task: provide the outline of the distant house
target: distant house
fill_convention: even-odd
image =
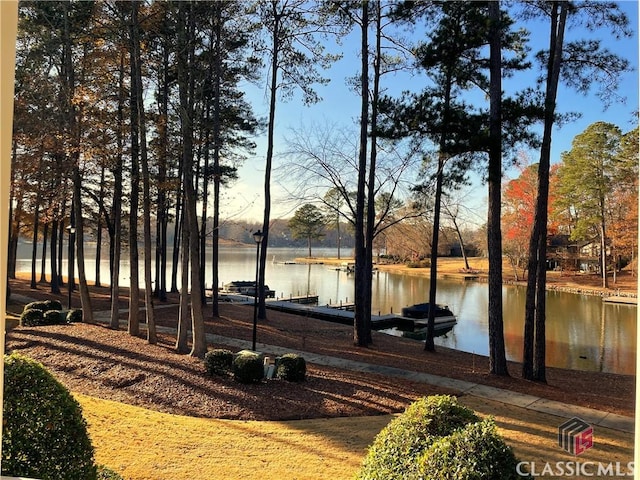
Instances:
[[[571,241],[569,235],[559,235],[548,236],[547,247],[547,270],[565,270],[600,273],[600,243],[594,240],[588,241]]]

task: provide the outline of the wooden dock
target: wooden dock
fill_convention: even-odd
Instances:
[[[318,295],[307,295],[291,296],[287,297],[277,298],[276,301],[280,301],[299,304],[307,304],[305,305],[313,304],[313,305],[317,304],[319,299]]]
[[[603,302],[607,303],[620,304],[633,305],[637,305],[637,298],[635,297],[617,296],[610,296],[608,297],[604,297],[602,298]]]
[[[342,309],[331,308],[327,306],[304,305],[283,301],[271,300],[265,303],[266,308],[299,315],[347,325],[353,325],[355,312]],[[416,320],[398,315],[392,314],[384,315],[371,315],[372,328],[375,330],[387,329],[395,327],[405,330],[413,330],[416,326]],[[439,323],[435,325],[435,332],[449,330],[457,323],[454,318],[451,322]]]

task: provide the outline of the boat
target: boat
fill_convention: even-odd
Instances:
[[[414,323],[416,327],[422,326],[427,324],[427,320],[429,316],[430,303],[422,303],[402,308],[401,316],[407,318],[414,319]],[[439,304],[435,304],[434,324],[448,324],[450,323],[455,324],[457,321],[455,316],[448,306]]]
[[[256,281],[233,281],[223,285],[222,293],[227,293],[238,294],[250,296],[255,296],[256,290]],[[275,298],[275,290],[271,290],[268,285],[264,285],[265,298]]]

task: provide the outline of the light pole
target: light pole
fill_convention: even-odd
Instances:
[[[76,228],[70,225],[67,228],[69,235],[68,267],[68,310],[71,310],[72,300],[72,293],[74,285],[74,261],[75,263],[74,255],[75,251],[74,250],[75,236]]]
[[[262,232],[259,230],[253,234],[253,238],[256,243],[256,274],[255,278],[254,301],[253,330],[252,345],[252,351],[256,351],[257,322],[258,300],[258,294],[259,284],[258,280],[259,270],[260,250],[260,246],[264,236]]]

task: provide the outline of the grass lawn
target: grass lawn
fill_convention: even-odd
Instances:
[[[160,413],[136,407],[77,394],[76,398],[81,403],[96,452],[96,461],[118,471],[127,480],[185,480],[221,478],[227,480],[257,478],[264,480],[336,480],[353,478],[369,445],[375,436],[390,420],[391,416],[342,418],[278,422],[240,421],[193,418]],[[540,470],[546,462],[621,462],[624,469],[633,457],[633,434],[596,427],[594,433],[594,447],[578,457],[574,457],[560,449],[556,443],[557,428],[565,419],[468,396],[459,400],[482,415],[490,415],[495,418],[501,433],[521,461],[536,462]]]

